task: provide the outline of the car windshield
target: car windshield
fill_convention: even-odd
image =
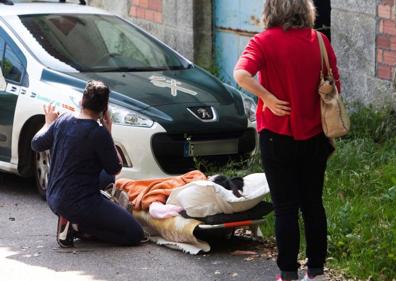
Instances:
[[[53,58],[81,72],[94,72],[145,71],[183,69],[188,67],[188,62],[164,45],[155,40],[131,24],[115,16],[82,14],[53,14],[49,15],[19,15],[20,20],[43,49]],[[51,60],[41,62],[52,68],[57,68],[57,64],[49,65]]]

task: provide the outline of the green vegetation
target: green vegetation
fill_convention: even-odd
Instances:
[[[337,141],[337,152],[331,157],[326,174],[324,200],[328,218],[329,242],[329,253],[328,266],[340,270],[348,277],[381,281],[395,280],[396,276],[396,112],[389,109],[378,111],[360,106],[351,116],[352,130],[348,136]],[[232,162],[226,170],[222,169],[221,173],[228,175],[244,175],[254,172],[262,172],[257,154],[242,167]],[[270,214],[268,224],[262,226],[262,231],[265,236],[273,236],[273,215]]]
[[[337,152],[329,162],[326,178],[325,202],[328,215],[329,229],[329,246],[330,264],[339,268],[349,276],[366,279],[371,276],[372,280],[393,280],[396,276],[396,115],[394,111],[386,110],[380,112],[367,108],[363,108],[354,113],[352,117],[353,130],[347,138],[338,142]]]

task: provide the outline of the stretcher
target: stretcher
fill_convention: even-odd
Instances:
[[[126,208],[131,211],[134,216],[150,235],[150,240],[158,244],[182,250],[189,253],[196,254],[201,251],[210,252],[210,240],[232,235],[237,228],[245,227],[258,228],[258,225],[265,222],[265,216],[273,210],[271,203],[264,201],[265,197],[269,190],[265,175],[261,173],[248,175],[243,178],[243,189],[242,196],[237,196],[230,190],[210,180],[206,180],[204,175],[199,171],[192,171],[180,177],[148,180],[138,180],[118,179],[110,194],[118,200],[114,201],[121,205],[126,204]],[[155,202],[172,205],[181,207],[182,211],[174,216],[161,218],[149,214],[150,205]],[[128,191],[128,195],[120,196]],[[133,205],[133,210],[127,207]],[[199,178],[191,180],[194,176]],[[190,179],[187,184],[185,179]]]
[[[171,218],[163,219],[156,219],[151,217],[148,212],[142,211],[134,211],[133,214],[137,220],[141,223],[147,232],[150,233],[150,240],[155,243],[192,254],[197,254],[200,252],[210,252],[212,242],[232,237],[236,230],[243,227],[248,227],[257,229],[260,224],[265,223],[266,219],[265,216],[272,212],[272,204],[263,201],[255,207],[250,210],[240,213],[228,214],[221,214],[210,216],[203,218],[193,218],[183,217],[183,214]]]
[[[240,221],[230,222],[219,224],[212,224],[214,225],[208,224],[202,224],[198,225],[198,228],[202,230],[210,230],[228,228],[232,228],[232,229],[245,226],[251,226],[263,224],[265,221],[264,217],[263,219],[252,220],[248,220]]]
[[[256,206],[250,210],[244,212],[233,214],[227,215],[223,214],[211,216],[204,219],[204,223],[198,225],[194,231],[194,235],[199,239],[206,241],[210,241],[212,237],[229,236],[233,235],[236,229],[249,227],[252,231],[253,236],[257,237],[257,229],[260,224],[264,224],[266,220],[265,216],[272,212],[273,208],[271,203],[263,201]]]

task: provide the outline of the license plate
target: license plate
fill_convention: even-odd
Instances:
[[[217,155],[221,155],[238,154],[238,139],[231,139],[229,140],[223,140],[203,141],[199,141],[193,142],[195,141],[186,142],[184,148],[184,157],[202,156]]]

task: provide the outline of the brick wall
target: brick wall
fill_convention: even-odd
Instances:
[[[376,40],[377,53],[376,76],[381,79],[388,80],[392,80],[395,69],[396,63],[396,30],[395,15],[393,11],[394,5],[394,0],[382,0],[378,7],[377,14],[378,12],[378,32]]]
[[[129,13],[130,16],[134,18],[142,19],[150,21],[156,23],[162,23],[163,19],[163,0],[130,0],[131,2],[131,7]]]

